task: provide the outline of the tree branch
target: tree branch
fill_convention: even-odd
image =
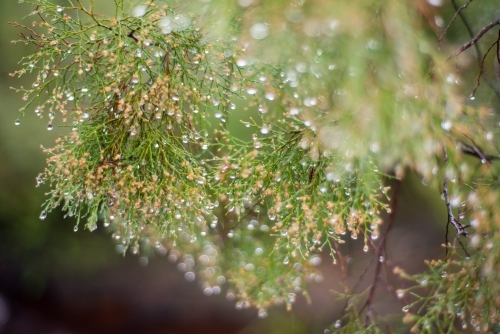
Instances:
[[[477,43],[482,37],[482,36],[495,26],[500,24],[500,19],[497,19],[486,26],[476,35],[467,43],[465,44],[460,48],[453,54],[447,57],[447,59],[453,58]]]
[[[456,238],[460,238],[462,236],[468,237],[469,235],[466,229],[466,226],[462,225],[458,219],[454,215],[450,204],[448,188],[447,182],[448,180],[445,172],[443,179],[443,191],[444,199],[446,204],[448,216],[448,220],[447,224],[452,224],[457,232]],[[444,154],[445,166],[448,161],[448,156],[445,148],[444,150]]]

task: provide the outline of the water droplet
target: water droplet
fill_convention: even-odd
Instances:
[[[43,210],[45,211],[42,211],[39,217],[42,221],[43,220],[47,217],[47,211]]]
[[[399,289],[396,292],[397,298],[399,299],[403,299],[405,295],[405,292],[403,290]]]
[[[260,130],[261,133],[264,134],[268,134],[270,130],[268,126],[264,125],[263,125]]]
[[[363,250],[365,253],[368,252],[369,248],[367,245],[364,245]]]
[[[402,309],[403,312],[405,313],[409,312],[409,308],[410,310],[409,306],[404,306]]]
[[[76,232],[78,231],[78,226],[74,226],[74,230],[73,228],[74,232]]]
[[[265,98],[272,101],[273,100],[275,99],[275,96],[273,92],[266,92],[265,94]]]
[[[250,28],[250,34],[253,38],[258,40],[263,39],[267,37],[269,33],[269,29],[266,23],[254,23]]]
[[[445,120],[441,122],[441,127],[446,131],[450,131],[452,127],[452,125],[451,121],[447,120]]]
[[[188,272],[186,272],[184,276],[186,280],[186,281],[190,282],[194,281],[195,277],[195,273],[190,271]]]
[[[253,87],[247,87],[246,92],[248,93],[246,94],[253,95],[257,93],[257,88]]]
[[[258,313],[258,317],[262,319],[267,317],[267,313],[264,311],[259,311]]]
[[[239,67],[244,67],[249,64],[248,60],[244,59],[245,58],[241,58],[236,60],[236,65]]]
[[[57,6],[56,10],[59,14],[60,13],[65,9],[63,7],[59,6]]]
[[[287,265],[288,263],[289,265],[289,258],[287,255],[283,261],[283,264]]]
[[[337,329],[341,328],[341,320],[337,320],[335,323],[334,327]]]
[[[315,255],[310,258],[309,263],[313,266],[318,266],[320,265],[322,261],[320,256],[316,255]]]
[[[48,123],[47,128],[47,130],[51,131],[53,128],[53,127],[52,123]]]
[[[20,125],[21,122],[20,119],[18,119],[15,121],[15,125]]]

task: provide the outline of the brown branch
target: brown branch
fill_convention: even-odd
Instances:
[[[493,47],[496,45],[498,49],[498,45],[500,38],[500,34],[499,37],[496,42],[492,44],[482,58],[480,62],[479,69],[480,67],[480,72],[477,79],[477,83],[471,95],[471,97],[474,97],[476,92],[480,85],[480,80],[483,74],[484,70],[484,63],[487,56]]]
[[[449,224],[453,225],[457,232],[456,239],[459,239],[462,236],[468,237],[469,235],[466,229],[467,226],[462,225],[458,219],[454,215],[450,203],[448,189],[446,172],[443,178],[443,193],[448,215],[447,225]],[[444,161],[446,166],[448,161],[448,157],[447,152],[445,147],[444,150]],[[465,253],[468,254],[465,248],[462,243],[458,240],[460,243]]]
[[[461,152],[468,155],[475,157],[481,160],[482,163],[486,163],[490,164],[495,160],[500,160],[500,156],[498,155],[487,154],[483,152],[483,151],[480,147],[475,144],[470,145],[460,140],[459,139],[460,148]]]
[[[395,188],[392,196],[391,211],[389,215],[388,225],[383,234],[380,242],[377,248],[375,248],[376,257],[378,259],[372,284],[369,291],[367,300],[359,312],[361,313],[364,308],[368,307],[365,321],[365,325],[368,326],[369,322],[369,316],[373,310],[373,300],[378,281],[380,280],[380,272],[382,267],[382,263],[386,261],[386,258],[381,263],[380,256],[385,256],[385,245],[387,238],[388,233],[394,223],[396,210],[398,202],[399,193],[401,186],[401,180],[396,180]]]
[[[457,8],[456,4],[454,0],[452,0],[452,3],[455,8],[456,11],[454,15],[449,23],[446,27],[443,32],[439,38],[439,44],[444,37],[452,24],[456,19],[459,16],[459,14],[462,19],[462,20],[466,26],[466,27],[470,32],[470,26],[464,20],[463,14],[461,12],[474,0],[470,0],[465,4],[461,7],[457,9]]]
[[[24,25],[20,24],[16,22],[9,22],[7,23],[17,27],[23,28],[29,31],[34,35],[41,38],[42,36],[36,32],[32,29]]]
[[[445,30],[445,34],[451,24],[456,18],[457,14],[459,15],[471,39],[475,37],[471,27],[462,10],[466,8],[473,0],[471,0],[465,5],[459,8],[455,0],[451,0],[451,2],[456,12],[456,13],[452,20],[448,26]],[[477,61],[478,65],[482,73],[483,68],[484,58],[482,57],[480,47],[478,43],[474,43],[474,48],[476,52]],[[493,84],[489,78],[485,76],[483,78],[488,85],[500,99],[500,92],[498,88]],[[444,36],[444,32],[440,39]],[[471,95],[474,96],[474,93]],[[498,50],[498,43],[497,48]],[[483,61],[480,60],[483,59]],[[479,83],[479,77],[478,80]]]
[[[476,35],[467,43],[465,44],[461,47],[453,54],[447,57],[447,59],[453,58],[469,48],[479,41],[485,33],[486,33],[492,28],[495,26],[500,24],[500,19],[497,19],[486,26]]]
[[[345,265],[344,258],[341,252],[340,253],[340,248],[337,242],[334,242],[335,249],[339,259],[341,269],[342,277],[344,285],[344,293],[348,293],[347,273],[347,270]]]

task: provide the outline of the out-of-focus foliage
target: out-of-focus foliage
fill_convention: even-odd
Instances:
[[[32,25],[24,27],[24,43],[35,45],[37,51],[22,60],[23,68],[14,75],[36,74],[32,87],[18,89],[26,103],[20,114],[34,113],[47,121],[48,131],[59,124],[68,131],[48,150],[47,168],[37,180],[52,187],[40,218],[58,206],[77,219],[76,231],[81,224],[94,231],[99,220],[113,229],[113,238],[126,250],[149,252],[153,248],[183,262],[186,279],[202,278],[206,293],[220,293],[220,286],[230,279],[239,309],[255,305],[263,318],[269,306],[283,304],[291,307],[298,293],[305,294],[306,280],[321,281],[324,277],[313,268],[321,262],[320,251],[327,250],[333,262],[338,261],[337,250],[346,237],[364,239],[364,251],[373,250],[383,263],[382,214],[392,218],[387,181],[404,177],[404,169],[416,170],[426,183],[445,188],[444,197],[453,224],[464,236],[462,219],[470,219],[474,230],[470,235],[472,256],[464,258],[453,252],[446,262],[432,262],[430,273],[408,278],[426,282],[432,293],[420,295],[403,311],[427,301],[416,315],[407,314],[404,319],[416,330],[452,329],[458,318],[486,331],[498,321],[496,287],[482,294],[476,287],[483,280],[496,282],[497,209],[495,128],[490,109],[467,98],[459,70],[465,61],[446,58],[456,50],[444,40],[438,48],[439,18],[434,7],[424,2],[378,1],[282,1],[222,0],[187,2],[159,0],[142,3],[115,0],[116,14],[106,17],[94,11],[94,2],[70,1],[65,6],[42,0],[33,2]],[[352,301],[346,306],[346,331],[376,331],[383,317]],[[465,159],[465,153],[481,159]],[[331,329],[340,329],[340,320]],[[476,306],[480,294],[484,302]]]

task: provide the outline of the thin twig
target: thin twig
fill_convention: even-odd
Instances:
[[[452,4],[456,11],[455,15],[450,23],[451,24],[455,19],[458,13],[471,39],[475,37],[471,27],[462,10],[466,8],[473,0],[471,0],[465,5],[459,8],[455,0],[451,0]],[[474,43],[474,47],[476,52],[476,59],[477,57],[478,66],[482,72],[483,65],[481,60],[483,57],[478,43]],[[487,76],[483,77],[483,78],[488,85],[500,99],[500,92]],[[449,26],[444,30],[447,30]]]
[[[446,27],[443,32],[439,38],[439,43],[443,39],[453,22],[454,22],[459,15],[462,19],[462,20],[466,26],[466,27],[470,32],[470,26],[464,20],[461,11],[465,9],[473,0],[470,0],[465,4],[461,7],[459,8],[458,9],[455,0],[452,0],[452,3],[456,11],[454,15],[449,23]]]
[[[343,283],[344,285],[344,291],[347,295],[348,291],[347,274],[347,271],[342,253],[340,252],[340,248],[337,242],[333,242],[336,252],[338,255],[339,260],[341,269]]]
[[[468,237],[469,235],[466,229],[466,226],[462,225],[458,219],[454,216],[450,202],[449,197],[446,172],[445,171],[443,178],[443,191],[444,199],[446,204],[448,216],[448,220],[447,224],[452,224],[455,228],[457,232],[456,237],[460,243],[465,253],[468,254],[465,248],[459,239],[462,236]],[[447,152],[445,147],[444,150],[444,161],[446,166],[448,161],[448,157]]]
[[[460,148],[461,152],[463,153],[480,159],[482,163],[486,163],[490,164],[495,160],[500,160],[500,156],[498,155],[487,154],[483,152],[483,150],[475,144],[474,143],[471,145],[459,140]]]
[[[453,54],[447,57],[447,59],[453,58],[469,48],[479,41],[483,35],[495,26],[500,24],[500,19],[497,19],[486,26],[476,35],[467,43],[465,44],[461,47]]]
[[[480,62],[480,72],[477,79],[477,83],[471,95],[471,96],[475,96],[475,94],[480,85],[480,80],[484,71],[484,63],[487,56],[494,46],[497,46],[497,51],[500,40],[500,29],[499,31],[499,36],[496,41],[496,42],[492,44],[482,58],[482,59]],[[489,86],[493,88],[492,85]]]
[[[397,180],[394,191],[392,197],[392,202],[390,206],[392,211],[389,216],[388,223],[387,227],[383,234],[380,242],[378,246],[375,250],[376,256],[378,261],[375,269],[375,273],[372,285],[371,285],[366,302],[360,310],[360,314],[366,306],[368,309],[365,320],[365,325],[368,326],[369,322],[369,316],[373,310],[373,299],[377,284],[380,279],[380,272],[382,267],[382,263],[380,260],[380,256],[385,256],[385,245],[387,238],[388,233],[394,223],[396,210],[397,207],[401,181]]]

